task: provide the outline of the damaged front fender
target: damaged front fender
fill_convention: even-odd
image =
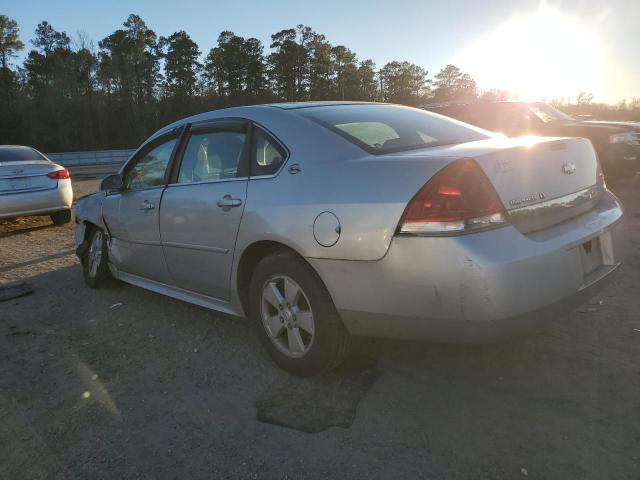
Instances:
[[[107,229],[102,216],[102,204],[106,195],[105,192],[99,192],[82,198],[75,206],[75,214],[76,222],[74,235],[75,239],[76,253],[80,258],[85,254],[88,247],[86,236],[88,226],[94,225],[106,231]]]

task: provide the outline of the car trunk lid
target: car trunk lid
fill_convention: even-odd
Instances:
[[[45,160],[23,160],[21,161],[0,162],[0,195],[18,193],[22,193],[50,189],[57,187],[57,180],[49,178],[47,174],[62,167]]]
[[[460,158],[474,158],[493,185],[508,214],[509,221],[524,233],[540,230],[565,221],[589,210],[597,204],[604,189],[604,184],[598,181],[600,172],[597,157],[589,140],[582,138],[527,137],[513,138],[496,137],[492,139],[411,152],[406,155],[427,156],[454,156]]]
[[[510,221],[523,233],[540,230],[573,218],[590,210],[597,204],[604,189],[604,184],[598,182],[600,175],[597,157],[589,140],[581,138],[554,139],[546,138],[536,138],[534,143],[529,139],[522,139],[510,147],[476,157],[478,163],[493,184],[507,211]]]

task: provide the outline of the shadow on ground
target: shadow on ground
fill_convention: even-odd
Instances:
[[[34,217],[27,217],[10,220],[0,220],[0,240],[9,237],[37,231],[49,228],[53,228],[54,226],[49,217],[39,216]]]
[[[379,372],[373,359],[364,357],[350,357],[338,368],[330,372],[311,378],[291,377],[273,384],[256,401],[257,419],[263,422],[282,426],[309,433],[317,433],[334,426],[346,428],[351,426],[356,416],[357,405],[379,376]]]

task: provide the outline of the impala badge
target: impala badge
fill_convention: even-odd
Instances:
[[[563,164],[562,169],[562,173],[565,174],[570,175],[576,172],[577,168],[575,164],[570,162],[568,162]]]
[[[532,194],[525,197],[515,198],[509,201],[509,205],[512,207],[517,207],[536,202],[546,199],[546,194],[543,192],[539,192],[536,194]]]

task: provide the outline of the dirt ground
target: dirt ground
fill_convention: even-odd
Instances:
[[[258,421],[255,402],[276,389],[281,402],[301,400],[293,415],[313,414],[326,405],[308,391],[330,385],[330,398],[341,399],[352,378],[298,380],[277,369],[262,350],[249,321],[224,316],[131,286],[102,290],[86,289],[73,251],[72,226],[53,227],[47,218],[0,222],[0,282],[23,279],[34,289],[31,295],[0,303],[0,479],[146,478],[153,479],[260,478],[299,479],[307,478],[550,479],[640,479],[640,182],[631,179],[616,189],[626,205],[626,224],[633,247],[627,260],[601,294],[572,314],[522,338],[476,347],[364,340],[356,348],[356,358],[365,358],[376,370],[368,387],[354,390],[361,396],[352,425],[308,433]],[[97,180],[75,181],[77,196],[97,188]]]

